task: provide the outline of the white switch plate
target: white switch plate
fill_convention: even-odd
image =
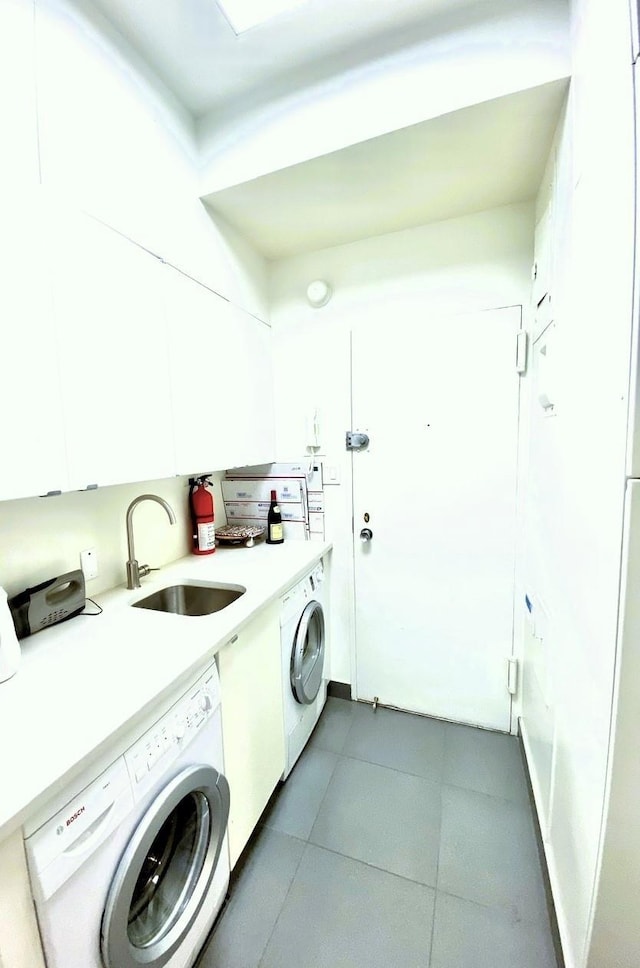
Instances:
[[[339,467],[335,465],[325,465],[323,467],[323,481],[324,485],[336,485],[340,484],[340,476]]]
[[[86,581],[96,578],[98,575],[98,562],[96,548],[90,548],[80,552],[80,561],[81,567]]]

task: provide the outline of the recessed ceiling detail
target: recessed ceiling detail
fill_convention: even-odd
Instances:
[[[194,118],[232,113],[238,105],[253,105],[286,94],[412,45],[446,29],[451,22],[474,22],[526,4],[527,0],[343,0],[308,0],[255,28],[236,35],[215,0],[75,0],[96,8],[148,65]],[[564,5],[567,0],[535,0],[546,8]],[[251,8],[263,8],[262,0],[251,0]],[[264,0],[264,10],[277,0]]]
[[[237,35],[271,20],[284,13],[303,5],[308,0],[216,0],[222,12]]]
[[[555,129],[566,93],[567,80],[560,80],[486,102],[396,131],[205,196],[202,201],[214,212],[223,216],[268,258],[275,259],[447,219],[503,205],[531,200],[538,190]]]

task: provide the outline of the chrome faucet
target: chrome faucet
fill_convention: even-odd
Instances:
[[[148,500],[154,501],[164,508],[172,525],[176,522],[175,513],[169,504],[162,498],[153,494],[142,494],[134,499],[129,506],[126,513],[126,524],[128,551],[128,559],[126,563],[127,581],[127,589],[141,588],[140,578],[149,574],[152,569],[147,565],[139,565],[135,557],[132,518],[135,507],[143,501]]]

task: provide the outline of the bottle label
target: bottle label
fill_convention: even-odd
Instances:
[[[198,523],[197,529],[198,547],[198,551],[208,551],[215,548],[215,526],[214,522],[209,522],[207,523]]]
[[[282,523],[273,523],[269,526],[270,540],[273,541],[279,541],[283,539],[283,527]]]

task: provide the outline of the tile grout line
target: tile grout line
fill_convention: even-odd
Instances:
[[[438,888],[435,893],[448,897],[470,904],[485,911],[496,912],[503,914],[507,917],[512,913],[512,907],[504,905],[484,903],[480,901],[466,897],[460,894],[455,893],[450,890],[443,890]],[[517,923],[534,928],[547,928],[547,924],[545,918],[529,918],[521,917]]]
[[[263,947],[258,960],[256,963],[256,968],[260,968],[263,962],[267,949],[282,915],[285,906],[305,853],[305,849],[303,849],[297,864],[277,915],[274,920],[273,925]]]
[[[322,747],[316,744],[315,748],[322,749],[326,752],[330,752],[340,757],[347,759],[351,759],[357,762],[367,763],[371,765],[375,766],[408,776],[412,776],[420,779],[424,779],[433,782],[444,782],[432,774],[428,776],[419,773],[415,773],[407,770],[402,770],[364,757],[337,751]]]
[[[390,765],[362,757],[349,754],[320,746],[319,744],[315,744],[315,748],[334,755],[344,759],[349,759],[381,768],[398,774],[428,781],[437,785],[475,794],[479,796],[510,804],[522,810],[529,815],[529,805],[526,799],[520,799],[494,794],[468,786],[446,780],[443,776],[438,776],[435,772],[429,775],[399,769]]]
[[[343,853],[339,850],[309,841],[306,846],[311,847],[348,860],[373,870],[434,892],[436,891],[436,887],[394,871],[389,870],[348,854]]]
[[[342,755],[341,753],[333,753],[336,757],[336,761],[334,765],[322,798],[315,814],[313,822],[307,838],[307,844],[311,843],[310,839],[313,833],[314,828],[328,794],[329,789]],[[345,745],[346,743],[346,736],[345,738]]]
[[[436,912],[438,897],[438,887],[440,872],[440,859],[442,844],[443,820],[443,792],[442,788],[444,784],[441,784],[440,795],[439,830],[438,831],[438,850],[436,862],[434,900],[428,963],[426,968],[430,968],[432,958],[436,919]],[[443,771],[445,765],[444,760],[446,749],[446,737],[443,746]]]
[[[303,859],[310,844],[309,838],[323,802],[326,797],[327,793],[329,787],[337,766],[338,760],[337,758],[331,772],[323,798],[317,812],[309,835],[306,839],[295,837],[295,839],[305,844],[300,856],[299,860],[277,916],[274,921],[273,927],[265,944],[257,964],[257,968],[262,965],[269,945],[281,917]],[[287,834],[284,836],[295,836]],[[277,832],[282,833],[282,831]]]

